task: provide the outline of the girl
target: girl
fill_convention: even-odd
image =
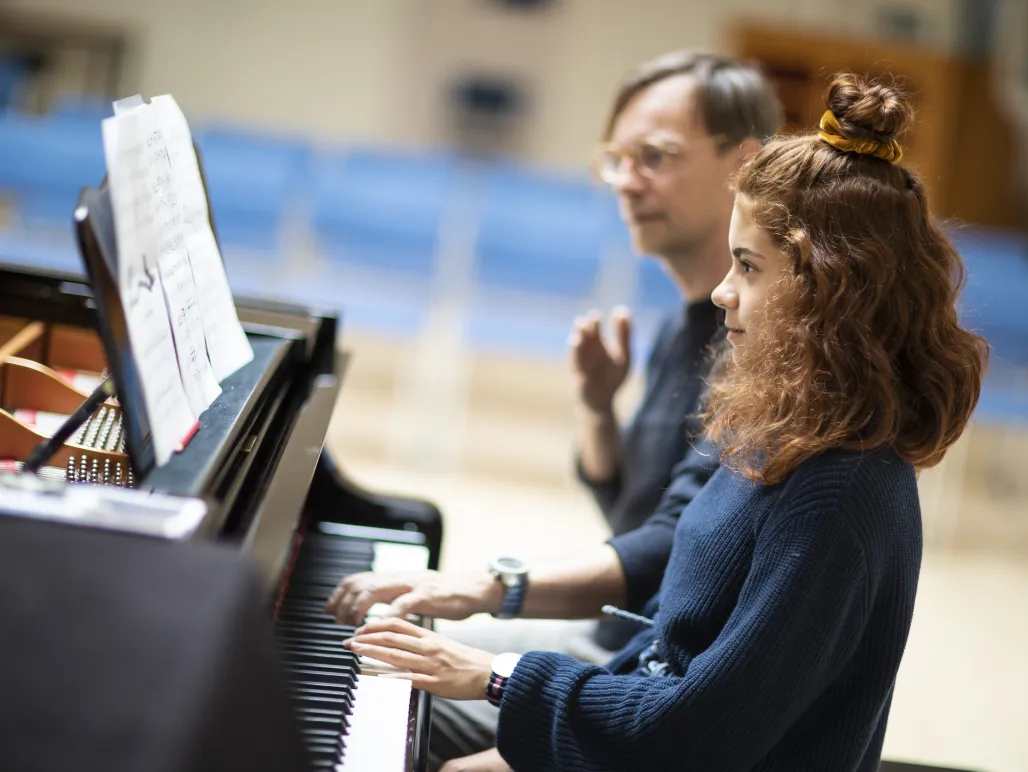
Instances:
[[[843,75],[832,83],[818,133],[771,141],[740,173],[729,237],[733,266],[712,297],[725,312],[731,350],[710,387],[705,417],[708,436],[719,448],[723,466],[681,515],[660,588],[646,587],[626,568],[628,598],[653,598],[639,611],[655,620],[603,669],[543,651],[495,658],[394,618],[369,623],[349,642],[355,652],[395,664],[416,687],[450,699],[489,699],[500,705],[495,766],[533,772],[564,770],[786,770],[877,771],[894,683],[912,618],[921,554],[921,525],[915,472],[938,463],[963,430],[977,403],[987,350],[983,340],[959,327],[955,306],[963,269],[960,258],[929,216],[925,192],[916,175],[898,163],[903,153],[895,140],[913,119],[906,97],[890,86]]]

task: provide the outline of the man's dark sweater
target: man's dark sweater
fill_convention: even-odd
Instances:
[[[633,531],[659,510],[674,519],[717,469],[716,459],[696,455],[691,449],[701,432],[696,416],[710,361],[709,348],[721,330],[721,312],[708,298],[687,305],[670,314],[663,320],[646,366],[644,394],[634,417],[621,434],[620,470],[610,482],[597,483],[585,478],[579,465],[579,477],[590,490],[616,537]],[[632,623],[613,618],[600,620],[593,640],[607,650],[614,651],[622,647],[639,629]],[[682,465],[688,454],[690,462]]]
[[[637,601],[658,592],[640,611],[655,616],[655,627],[643,631],[604,669],[559,654],[532,652],[522,657],[506,687],[500,711],[497,742],[500,753],[515,770],[550,771],[715,770],[719,772],[819,770],[869,772],[877,770],[895,678],[911,622],[921,555],[921,522],[914,469],[883,448],[866,454],[831,452],[807,461],[780,485],[757,485],[726,469],[719,470],[677,520],[672,547],[662,582],[650,564],[651,544],[669,539],[666,523],[647,523],[632,542],[614,542],[626,571],[630,597]],[[633,675],[640,655],[656,638],[670,670],[666,676]]]

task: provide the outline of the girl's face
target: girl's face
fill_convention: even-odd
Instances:
[[[765,302],[774,283],[790,269],[789,261],[786,255],[776,247],[769,233],[757,226],[750,215],[751,201],[739,194],[735,200],[729,231],[729,245],[732,255],[732,267],[719,286],[712,293],[712,301],[726,312],[727,336],[733,347],[733,357],[736,358],[741,347],[755,345],[762,322]]]

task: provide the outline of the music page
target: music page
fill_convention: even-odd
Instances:
[[[151,428],[155,457],[158,464],[164,464],[193,429],[196,417],[188,402],[177,363],[176,351],[164,291],[158,269],[159,243],[154,204],[143,111],[133,112],[103,121],[102,130],[118,249],[118,284],[123,303],[132,355],[137,369]]]
[[[219,248],[210,224],[206,193],[187,120],[172,95],[163,95],[152,98],[151,103],[157,112],[157,120],[163,132],[173,174],[182,218],[182,230],[196,288],[209,357],[215,376],[219,382],[253,359],[253,352],[238,317]]]

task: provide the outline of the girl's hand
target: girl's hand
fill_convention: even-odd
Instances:
[[[343,643],[356,654],[385,662],[407,672],[389,673],[378,677],[402,678],[411,681],[414,687],[444,698],[459,700],[485,699],[494,654],[467,646],[398,618],[382,618],[371,621],[357,629],[355,636]]]

